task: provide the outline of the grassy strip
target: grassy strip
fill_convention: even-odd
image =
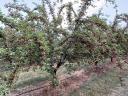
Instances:
[[[111,89],[118,85],[119,83],[120,85],[120,81],[118,76],[120,75],[118,70],[114,69],[112,69],[112,70],[108,72],[101,76],[96,76],[96,75],[95,73],[93,77],[92,75],[92,78],[87,82],[84,83],[86,84],[83,84],[80,88],[76,90],[71,93],[70,92],[70,96],[108,96],[108,95],[111,91]]]

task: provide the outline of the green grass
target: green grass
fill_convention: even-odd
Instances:
[[[116,70],[112,70],[101,76],[97,77],[96,75],[91,77],[94,77],[92,78],[87,82],[84,83],[79,89],[72,92],[71,92],[69,96],[108,96],[108,95],[111,91],[111,89],[120,84],[120,81],[118,77],[119,73],[118,70],[114,69]]]
[[[34,86],[39,83],[48,79],[48,77],[35,77],[37,78],[32,78],[27,80],[21,81],[15,84],[15,88],[18,89],[28,86]]]
[[[48,80],[48,73],[47,73],[43,71],[38,69],[39,70],[33,71],[34,70],[30,70],[27,72],[22,72],[19,74],[19,78],[15,81],[14,88],[14,89],[19,90],[25,87],[30,86],[35,86],[41,82]]]

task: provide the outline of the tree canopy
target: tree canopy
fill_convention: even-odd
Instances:
[[[83,0],[79,11],[74,10],[71,2],[63,5],[59,8],[56,13],[53,4],[55,4],[63,2],[58,0],[54,2],[47,0],[42,0],[41,4],[34,4],[37,6],[31,10],[26,4],[20,4],[15,0],[13,2],[5,5],[8,10],[8,16],[4,15],[0,11],[0,20],[6,27],[1,27],[0,32],[0,62],[8,67],[13,71],[7,77],[0,74],[0,79],[5,80],[9,83],[7,84],[12,84],[14,79],[18,77],[17,73],[24,71],[24,68],[28,70],[32,66],[39,66],[47,71],[53,75],[53,78],[55,78],[57,70],[66,63],[75,63],[86,64],[84,63],[92,64],[96,64],[103,61],[107,58],[111,58],[114,56],[123,56],[127,54],[128,50],[128,14],[117,14],[112,24],[107,24],[106,20],[98,14],[92,15],[94,16],[87,17],[85,13],[88,9],[88,7],[92,5],[93,0]],[[64,17],[62,13],[63,10],[66,10],[66,19],[68,27],[66,28],[63,27],[63,21]],[[123,27],[118,26],[121,22],[121,25],[123,21],[125,23]],[[112,0],[107,0],[107,2],[115,2]]]

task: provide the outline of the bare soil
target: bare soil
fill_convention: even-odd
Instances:
[[[84,69],[76,71],[69,76],[69,75],[62,76],[58,77],[59,81],[60,82],[58,86],[54,87],[52,86],[50,81],[43,82],[39,84],[36,86],[30,86],[27,88],[19,92],[13,92],[8,96],[68,96],[68,94],[75,90],[76,90],[84,83],[89,80],[90,80],[91,76],[92,73],[96,73],[98,75],[102,75],[110,70],[117,65],[115,64],[116,62],[111,63],[110,61],[108,64],[104,64],[104,65],[99,67],[93,66],[89,69],[87,70],[82,70]],[[119,96],[117,95],[108,95],[111,96]]]

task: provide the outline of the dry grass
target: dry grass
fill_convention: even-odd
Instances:
[[[125,87],[121,87],[121,83],[119,77],[119,76],[123,76],[121,77],[126,79],[126,76],[128,80],[128,66],[127,64],[123,64],[123,69],[125,70],[120,71],[120,69],[119,68],[115,68],[105,74],[101,75],[103,76],[99,76],[97,77],[95,73],[92,77],[93,77],[92,79],[87,82],[84,83],[79,89],[72,92],[71,92],[69,96],[124,96],[128,96],[128,94],[123,94],[127,90],[123,90],[121,89],[126,89],[126,85]],[[127,89],[128,87],[128,81],[127,83]],[[123,95],[121,95],[122,92]],[[118,92],[118,95],[117,94]],[[113,95],[114,94],[116,95]]]
[[[49,74],[39,69],[35,70],[37,71],[30,70],[27,72],[22,72],[19,74],[19,78],[16,80],[13,88],[16,90],[21,90],[29,86],[36,86],[37,84],[46,80],[48,80],[48,76]]]

